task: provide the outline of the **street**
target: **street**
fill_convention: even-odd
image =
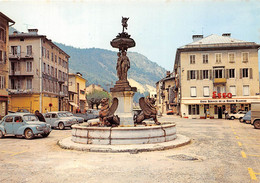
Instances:
[[[260,130],[254,129],[252,125],[241,123],[237,120],[201,119],[184,119],[173,116],[167,116],[158,119],[162,122],[171,120],[175,122],[177,127],[177,133],[190,137],[193,141],[185,146],[164,151],[144,152],[136,154],[124,153],[101,153],[85,152],[61,149],[57,144],[58,140],[65,138],[71,135],[71,130],[53,130],[48,138],[37,138],[32,140],[28,140],[11,137],[0,139],[0,182],[43,182],[94,182],[98,183],[103,182],[172,182],[181,183],[216,182],[239,183],[256,182],[260,182]]]

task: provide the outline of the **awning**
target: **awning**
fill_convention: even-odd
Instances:
[[[69,102],[69,104],[73,106],[78,108],[79,106],[73,102]]]

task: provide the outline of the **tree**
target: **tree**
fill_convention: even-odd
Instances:
[[[109,93],[108,95],[108,93],[104,91],[94,90],[94,91],[86,95],[87,103],[88,101],[89,107],[90,105],[93,110],[95,104],[97,109],[98,109],[98,105],[99,106],[102,99],[103,98],[109,98],[110,101],[111,97]]]

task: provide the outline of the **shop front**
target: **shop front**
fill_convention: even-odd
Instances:
[[[186,118],[207,119],[207,118],[214,119],[225,119],[225,113],[235,113],[239,111],[247,111],[251,110],[251,102],[254,102],[259,101],[260,103],[260,98],[255,96],[253,97],[243,98],[221,99],[204,99],[206,98],[198,99],[190,99],[192,98],[182,99],[181,105],[182,117]]]

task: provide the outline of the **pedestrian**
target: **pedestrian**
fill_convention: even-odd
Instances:
[[[46,122],[44,116],[37,110],[36,109],[35,114],[38,118],[40,120],[38,121],[45,122]]]
[[[225,113],[225,119],[229,118],[228,117],[228,112],[225,108],[224,115]]]

